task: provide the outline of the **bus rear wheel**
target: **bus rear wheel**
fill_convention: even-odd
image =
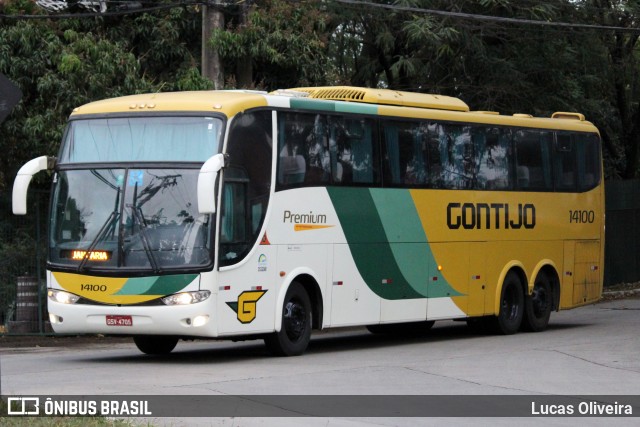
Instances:
[[[166,336],[134,336],[133,340],[138,349],[145,354],[156,355],[169,354],[176,346],[178,341],[178,337]]]
[[[535,332],[544,331],[547,327],[549,322],[552,305],[552,296],[550,280],[547,275],[541,271],[536,278],[532,294],[525,297],[525,311],[522,324],[522,329],[526,331]]]
[[[524,308],[524,294],[522,284],[519,276],[515,272],[511,271],[505,277],[501,293],[500,302],[500,309],[498,315],[489,319],[494,332],[499,334],[508,335],[516,333],[519,329],[522,323]]]
[[[267,336],[264,340],[268,350],[273,354],[279,356],[295,356],[303,354],[309,344],[312,326],[312,313],[309,295],[300,283],[293,282],[287,291],[284,301],[281,327],[279,332],[275,332]]]

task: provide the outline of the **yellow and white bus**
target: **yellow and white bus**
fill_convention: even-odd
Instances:
[[[143,353],[170,353],[180,338],[263,338],[272,353],[297,356],[307,349],[312,329],[364,325],[374,332],[424,331],[440,319],[466,319],[470,325],[505,334],[546,329],[551,312],[598,301],[602,288],[604,233],[604,189],[599,133],[581,114],[559,112],[548,119],[470,110],[462,100],[444,96],[350,87],[293,88],[274,92],[220,91],[137,95],[89,103],[72,111],[58,157],[39,157],[23,165],[13,186],[14,213],[26,214],[27,189],[32,175],[44,169],[53,173],[47,276],[49,318],[56,333],[129,334]]]

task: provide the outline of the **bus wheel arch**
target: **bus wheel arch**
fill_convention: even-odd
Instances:
[[[488,324],[490,330],[498,334],[509,335],[516,333],[520,328],[524,314],[526,287],[526,275],[521,266],[513,265],[501,277],[500,286],[498,286],[496,294],[496,304],[494,316],[490,316],[487,320]]]
[[[309,274],[300,274],[293,281],[302,285],[306,291],[310,299],[312,314],[312,329],[318,330],[322,329],[324,309],[322,294],[318,283],[314,277]]]
[[[538,270],[530,293],[525,294],[525,310],[522,323],[522,330],[533,332],[540,332],[545,330],[548,325],[551,311],[558,308],[559,294],[559,281],[557,273],[554,267],[547,264]]]
[[[265,343],[270,352],[279,356],[295,356],[304,353],[309,343],[312,329],[321,329],[323,316],[323,303],[321,290],[315,278],[311,274],[301,273],[293,276],[293,280],[287,281],[288,285],[282,287],[276,304],[275,331],[265,337]]]
[[[277,356],[297,356],[303,354],[309,344],[312,326],[312,313],[310,297],[304,286],[297,281],[293,281],[287,288],[282,304],[279,306],[281,315],[279,324],[280,328],[264,337],[265,344],[268,350],[273,354]]]

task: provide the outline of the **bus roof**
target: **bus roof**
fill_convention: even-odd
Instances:
[[[456,111],[469,111],[469,107],[460,99],[447,96],[398,91],[387,89],[375,89],[341,86],[343,87],[317,87],[297,88],[291,90],[307,93],[309,98],[353,102],[411,107],[437,109]]]
[[[172,92],[143,94],[120,97],[93,102],[74,109],[71,118],[87,115],[152,113],[174,112],[221,113],[229,117],[248,109],[267,106],[305,110],[332,111],[337,112],[436,120],[546,129],[597,132],[596,128],[580,113],[566,112],[555,112],[551,118],[534,117],[528,114],[502,115],[496,112],[486,111],[470,111],[469,107],[461,100],[453,97],[391,90],[340,86],[336,87],[311,87],[280,90],[271,93],[243,90],[212,91]]]
[[[221,112],[230,117],[245,109],[268,105],[265,96],[266,92],[250,91],[189,91],[187,92],[169,92],[132,95],[97,101],[86,104],[73,110],[71,117],[82,115],[94,115],[120,113],[131,113],[138,112],[142,113],[163,112]]]

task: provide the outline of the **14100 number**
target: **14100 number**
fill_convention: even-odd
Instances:
[[[570,219],[570,223],[593,223],[595,219],[595,212],[592,210],[570,210],[569,213]]]

